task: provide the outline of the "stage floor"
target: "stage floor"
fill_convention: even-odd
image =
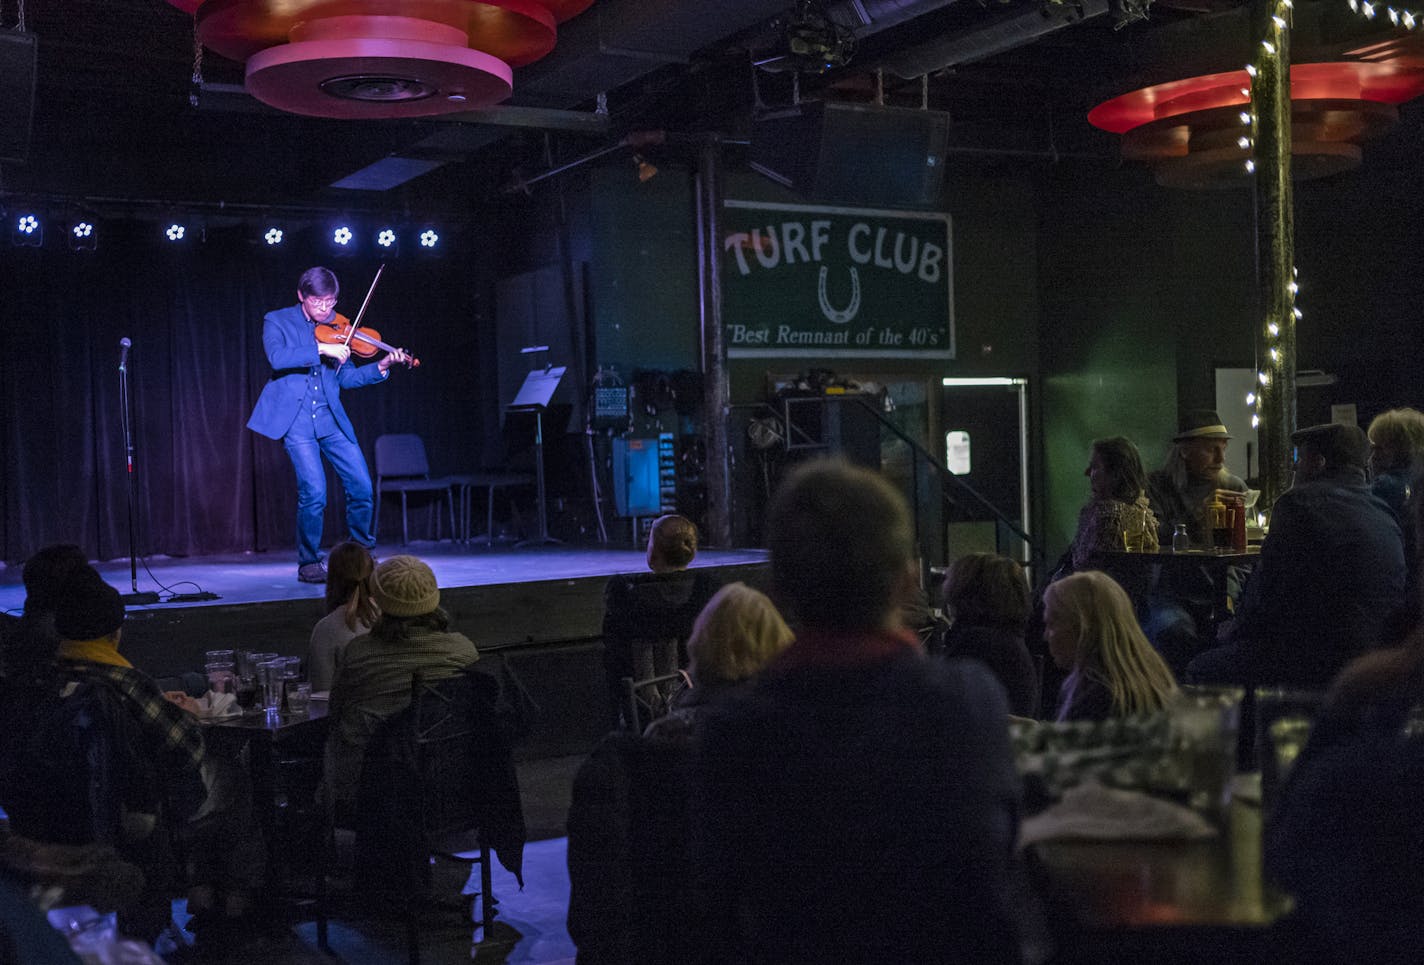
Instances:
[[[298,582],[294,552],[274,552],[186,558],[152,557],[138,564],[138,590],[159,592],[161,602],[154,606],[129,606],[130,610],[165,610],[176,606],[193,607],[322,599],[323,586]],[[405,547],[379,545],[375,551],[379,559],[406,552],[428,561],[442,589],[599,577],[646,570],[645,553],[640,549],[558,545],[525,548],[473,547],[445,542],[417,541]],[[706,550],[700,552],[693,567],[716,567],[763,563],[767,558],[764,550]],[[12,566],[0,571],[0,610],[18,614],[25,599],[20,566]],[[126,593],[131,589],[130,567],[127,558],[95,564],[108,583]],[[216,594],[217,600],[194,600],[181,597],[201,593]]]

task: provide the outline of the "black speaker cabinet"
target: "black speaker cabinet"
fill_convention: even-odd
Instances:
[[[949,131],[949,115],[945,112],[867,105],[818,102],[762,116],[754,122],[749,154],[752,169],[804,195],[808,200],[893,208],[933,208],[941,206]]]
[[[0,29],[0,161],[24,162],[27,158],[31,133],[35,87],[37,42],[34,34]]]

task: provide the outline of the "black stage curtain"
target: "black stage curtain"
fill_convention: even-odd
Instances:
[[[214,232],[183,245],[166,245],[153,222],[103,227],[98,252],[70,253],[59,236],[40,248],[0,246],[0,314],[7,343],[0,355],[0,397],[5,419],[0,441],[0,559],[15,564],[51,542],[77,542],[95,559],[128,556],[127,500],[118,367],[121,337],[130,337],[129,382],[134,433],[139,555],[182,556],[294,549],[295,479],[281,445],[246,430],[245,421],[270,371],[260,342],[263,314],[295,302],[297,279],[310,264],[327,264],[343,284],[338,310],[354,318],[379,262],[296,250],[275,255],[254,245],[251,230]],[[402,259],[389,263],[366,318],[387,341],[407,348],[424,363],[414,371],[394,371],[389,382],[342,394],[370,464],[373,440],[385,432],[416,432],[424,436],[435,473],[470,470],[482,464],[481,413],[498,400],[485,397],[478,346],[494,339],[475,322],[485,283],[477,254],[466,251],[438,259]],[[339,484],[329,472],[326,545],[345,537]],[[383,509],[379,535],[388,539],[399,519]]]

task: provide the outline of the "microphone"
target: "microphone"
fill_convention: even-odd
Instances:
[[[119,367],[120,371],[126,371],[126,361],[129,349],[132,344],[131,340],[127,337],[122,337],[120,341],[121,351],[121,355]]]

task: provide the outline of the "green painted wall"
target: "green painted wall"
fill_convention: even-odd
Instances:
[[[1077,512],[1089,494],[1083,473],[1092,439],[1121,433],[1137,442],[1148,470],[1160,464],[1175,428],[1178,406],[1214,406],[1212,374],[1216,365],[1251,365],[1253,275],[1250,198],[1242,193],[1188,193],[1163,189],[1135,170],[1082,169],[1064,166],[1046,180],[1042,213],[1041,283],[1043,292],[1041,425],[1044,472],[1042,492],[1043,528],[1050,563],[1072,540]]]

